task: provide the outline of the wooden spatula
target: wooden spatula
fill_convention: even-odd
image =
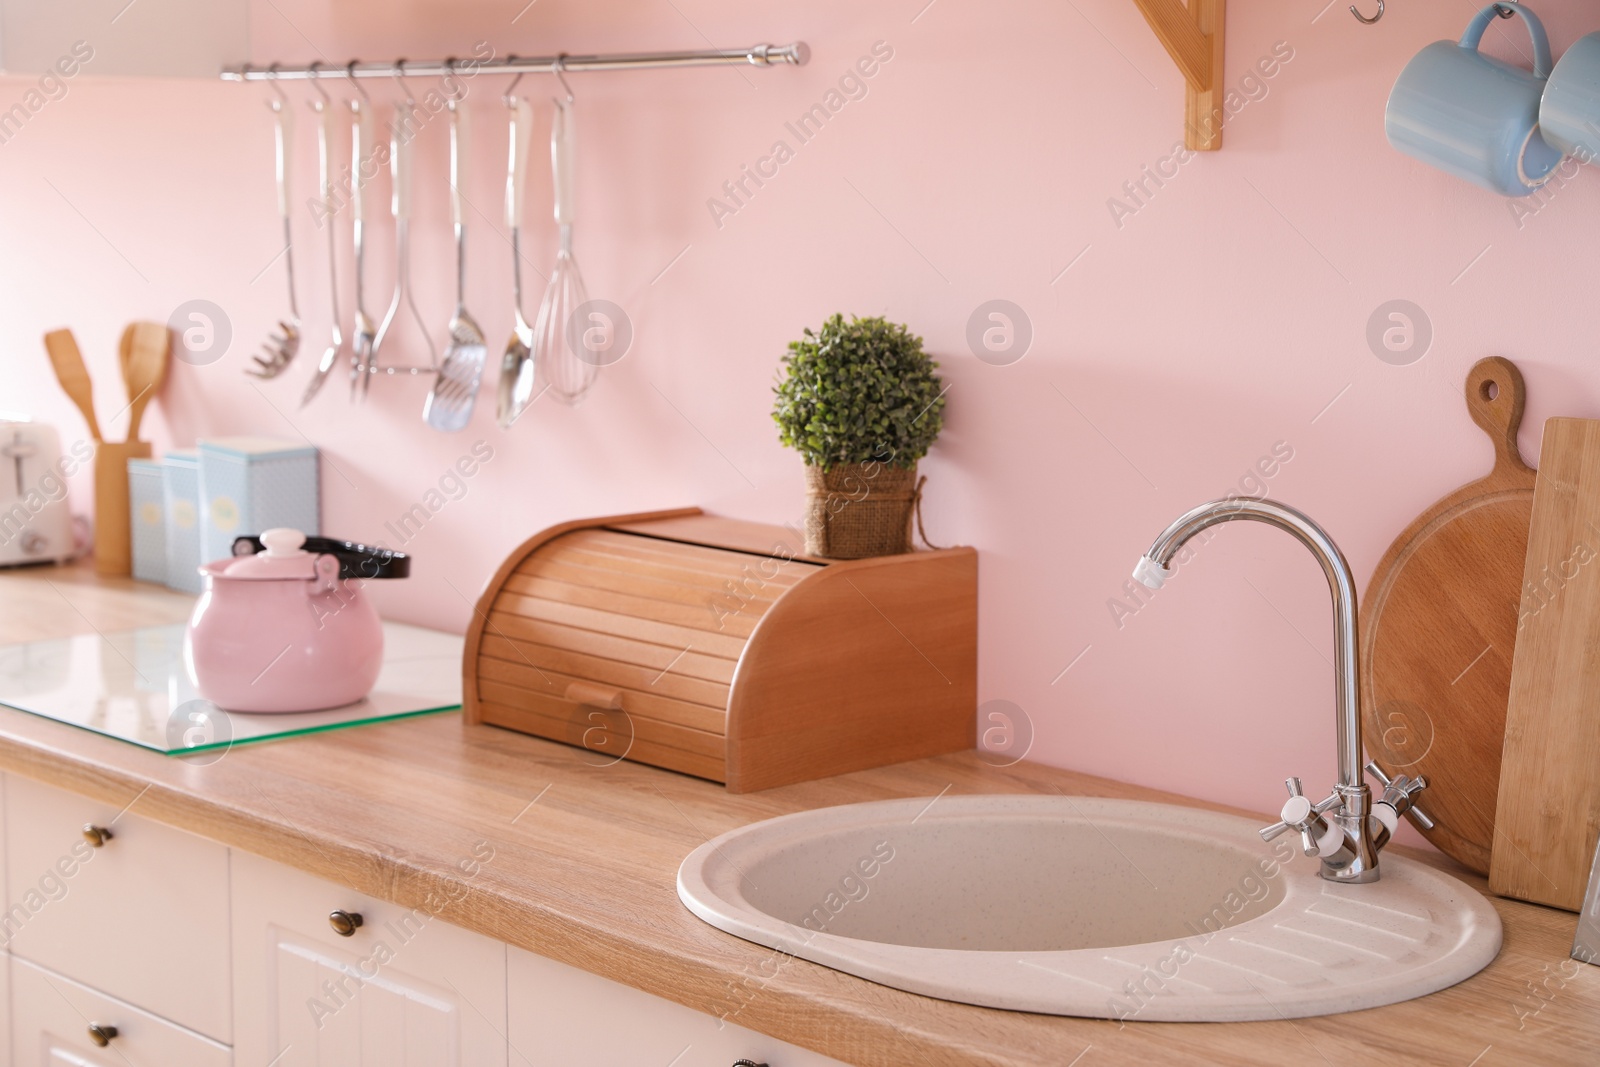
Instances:
[[[124,351],[123,372],[130,403],[130,418],[126,439],[129,443],[137,441],[140,425],[145,408],[162,383],[167,369],[170,341],[169,329],[163,324],[148,322],[137,322],[130,325],[123,333]]]
[[[125,328],[121,335],[119,342],[119,367],[125,382],[131,358],[134,330],[136,324],[130,323]]]
[[[70,329],[61,329],[45,334],[44,341],[57,378],[64,391],[75,404],[83,415],[92,438],[98,442],[103,440],[93,407],[92,385],[79,348]]]

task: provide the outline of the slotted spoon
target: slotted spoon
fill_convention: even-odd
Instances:
[[[293,263],[288,172],[293,123],[287,100],[274,83],[272,87],[278,97],[269,104],[275,115],[275,162],[278,205],[285,243],[284,256],[288,284],[289,316],[278,323],[279,333],[271,335],[263,344],[262,355],[252,357],[254,368],[246,367],[246,373],[261,379],[269,379],[280,375],[297,354],[301,339],[301,322],[296,300]]]

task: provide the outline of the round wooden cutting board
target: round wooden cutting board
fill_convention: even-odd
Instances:
[[[1507,708],[1536,474],[1520,456],[1516,437],[1525,406],[1524,382],[1516,366],[1502,357],[1481,359],[1466,376],[1467,411],[1494,443],[1495,461],[1491,473],[1436,502],[1401,533],[1382,558],[1367,588],[1361,611],[1361,699],[1367,752],[1387,774],[1425,775],[1429,783],[1418,804],[1437,824],[1424,834],[1436,847],[1479,873],[1488,873]]]

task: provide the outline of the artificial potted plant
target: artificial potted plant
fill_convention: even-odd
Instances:
[[[941,431],[944,400],[936,363],[923,351],[921,338],[881,317],[845,319],[837,313],[817,331],[806,328],[802,339],[791,342],[785,355],[773,413],[783,444],[800,452],[806,465],[807,503],[805,526],[807,552],[815,556],[850,559],[907,552],[911,547],[911,520],[921,493],[915,467]]]

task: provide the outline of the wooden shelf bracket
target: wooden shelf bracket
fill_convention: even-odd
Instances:
[[[1216,151],[1222,146],[1225,21],[1225,0],[1165,0],[1133,0],[1186,80],[1185,145],[1195,151]]]

